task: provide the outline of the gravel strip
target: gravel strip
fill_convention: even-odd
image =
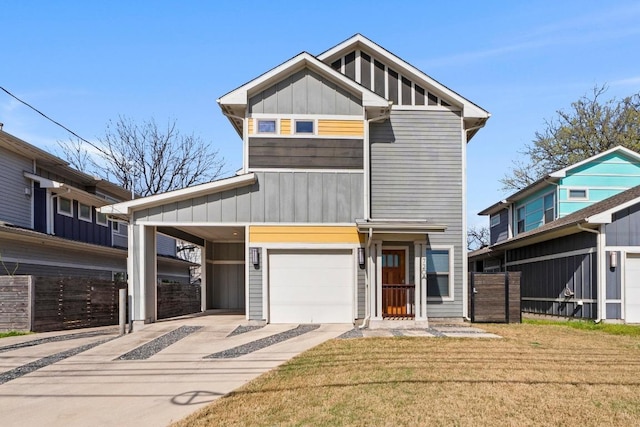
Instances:
[[[426,331],[431,334],[435,337],[446,337],[446,335],[438,330],[430,327],[425,329],[427,330]]]
[[[260,329],[264,327],[264,325],[244,325],[239,326],[226,336],[230,337],[242,334],[248,332]]]
[[[204,358],[212,359],[235,358],[242,356],[281,342],[304,334],[319,328],[319,325],[300,325],[291,330],[283,332],[267,337],[239,346],[226,350],[206,356]]]
[[[58,362],[70,357],[78,354],[112,340],[117,337],[112,337],[104,339],[98,341],[51,355],[30,363],[21,366],[0,374],[0,385],[35,371],[39,369]]]
[[[201,326],[182,326],[161,336],[119,357],[114,360],[145,360],[178,341],[197,331],[203,327]]]
[[[339,336],[338,339],[345,339],[358,338],[362,338],[363,334],[361,330],[356,328],[353,329],[348,331]]]
[[[24,342],[1,347],[0,348],[0,353],[23,348],[54,342],[64,341],[68,340],[92,337],[95,336],[108,335],[114,332],[97,331],[92,332],[86,332],[61,335],[44,338],[36,339],[29,341]]]

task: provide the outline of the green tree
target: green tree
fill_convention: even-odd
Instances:
[[[545,120],[545,130],[536,133],[532,143],[526,145],[520,153],[525,159],[514,161],[510,171],[500,180],[503,185],[503,190],[520,190],[546,175],[619,145],[640,152],[640,92],[621,99],[613,98],[605,101],[601,100],[607,89],[607,86],[596,86],[590,96],[585,95],[571,104],[571,110],[558,110],[554,119]]]

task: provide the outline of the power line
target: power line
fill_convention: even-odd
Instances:
[[[102,153],[107,154],[103,149],[91,142],[78,135],[78,134],[68,128],[57,121],[51,118],[45,114],[28,103],[19,98],[10,92],[6,89],[0,85],[0,89],[10,96],[31,109],[58,126],[64,129],[68,132],[76,137],[80,140],[88,144]]]

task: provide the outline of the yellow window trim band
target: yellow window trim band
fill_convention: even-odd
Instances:
[[[361,236],[358,232],[357,226],[256,226],[249,226],[249,239],[250,243],[332,243],[355,244],[361,244]]]

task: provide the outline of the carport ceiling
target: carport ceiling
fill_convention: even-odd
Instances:
[[[245,235],[245,226],[228,226],[224,227],[210,226],[181,226],[174,228],[199,237],[209,241],[244,241]]]

